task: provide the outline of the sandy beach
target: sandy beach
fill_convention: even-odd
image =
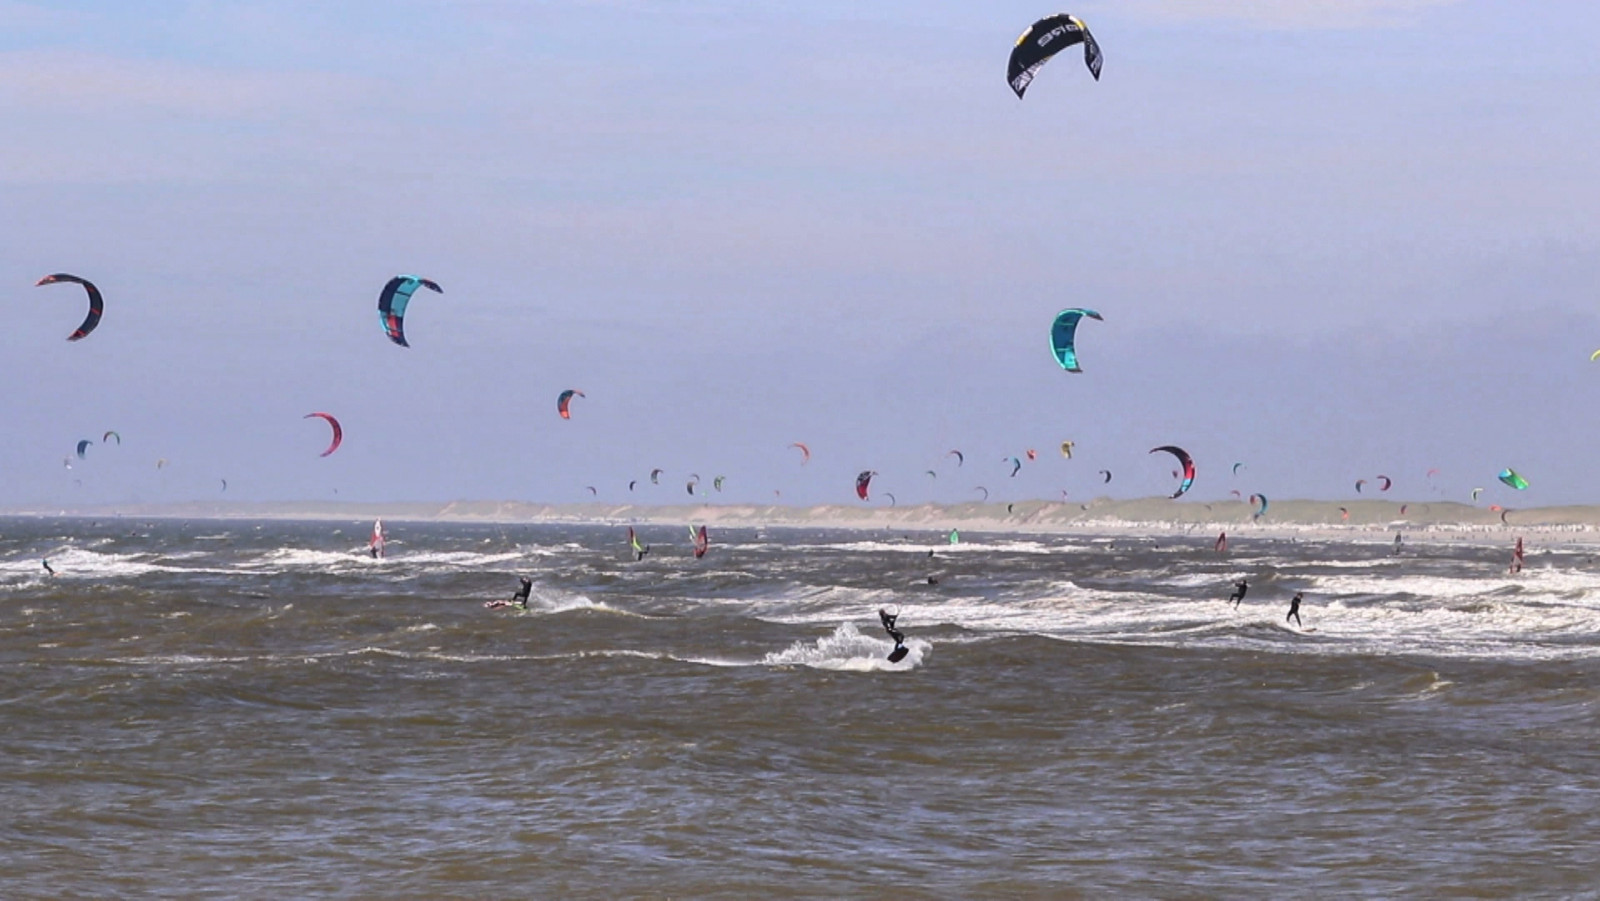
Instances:
[[[701,524],[730,527],[781,527],[1021,534],[1180,535],[1210,536],[1226,531],[1231,540],[1299,538],[1390,541],[1397,531],[1411,542],[1481,541],[1494,544],[1519,534],[1564,543],[1600,543],[1600,506],[1564,506],[1503,511],[1450,502],[1324,501],[1292,500],[1273,503],[1267,516],[1253,517],[1253,505],[1236,502],[1176,502],[1162,497],[1127,500],[1099,499],[1084,503],[1042,502],[901,506],[697,504],[681,505],[552,504],[480,500],[427,503],[246,502],[10,508],[0,515],[38,517],[270,520],[388,520],[399,522],[634,524]]]

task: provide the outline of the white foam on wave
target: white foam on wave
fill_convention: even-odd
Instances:
[[[917,638],[905,643],[910,653],[898,663],[891,663],[886,659],[894,645],[888,641],[862,635],[851,622],[840,625],[830,634],[811,642],[797,641],[785,650],[767,654],[761,661],[761,665],[771,667],[800,666],[837,671],[867,672],[874,671],[902,671],[916,668],[931,649],[931,644]]]

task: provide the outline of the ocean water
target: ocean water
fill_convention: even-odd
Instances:
[[[639,527],[652,553],[635,564],[621,526],[391,524],[388,558],[362,554],[371,523],[0,519],[0,897],[370,898],[601,897],[609,898],[1600,897],[1600,566],[1591,547],[1529,545],[1527,569],[1511,576],[1506,542],[1410,544],[1235,539],[1230,553],[1214,553],[1210,538],[966,534],[958,547],[929,532],[713,528],[707,558],[692,559],[687,528]],[[911,653],[893,665],[877,609],[897,610]],[[484,608],[515,590],[519,574],[535,582],[530,610]],[[1293,592],[1304,591],[1303,629],[1283,620]],[[1252,586],[1238,611],[1223,600],[1241,576]]]

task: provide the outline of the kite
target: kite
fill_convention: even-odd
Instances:
[[[1072,441],[1062,441],[1060,447],[1060,452],[1063,457],[1070,460],[1072,456],[1072,451],[1076,443]]]
[[[1380,492],[1385,492],[1389,490],[1392,485],[1392,480],[1388,477],[1384,475],[1380,475],[1376,478],[1381,481]]]
[[[720,493],[723,489],[722,487],[726,477],[721,475],[719,475],[714,478],[713,483],[714,490]]]
[[[1478,498],[1480,494],[1484,489],[1480,487],[1481,488],[1474,488],[1471,493],[1472,500],[1475,502]]]
[[[878,473],[870,471],[863,471],[857,476],[855,488],[858,497],[863,500],[867,500],[869,496],[869,487],[871,479]]]
[[[650,474],[650,480],[652,484],[659,484],[659,476],[665,471],[658,468],[652,470]]]
[[[1009,58],[1007,81],[1020,100],[1039,69],[1059,52],[1080,42],[1084,45],[1085,64],[1097,82],[1100,77],[1103,61],[1099,46],[1083,22],[1074,16],[1066,14],[1057,14],[1037,21],[1018,38]]]
[[[393,343],[403,347],[410,347],[403,333],[403,318],[414,291],[420,286],[442,294],[442,289],[436,282],[413,275],[399,275],[390,279],[380,294],[378,305],[380,320],[386,334]]]
[[[560,417],[564,419],[570,419],[570,404],[573,397],[587,397],[581,390],[569,389],[561,392],[558,398],[557,407]]]
[[[77,341],[89,335],[98,325],[102,315],[104,306],[103,298],[98,288],[86,279],[66,273],[56,273],[42,278],[36,283],[35,287],[61,283],[75,283],[84,287],[87,293],[89,307],[85,318],[75,331],[68,336],[67,341]]]
[[[955,456],[958,461],[958,468],[964,465],[964,456],[962,452],[958,450],[952,449],[944,456]]]
[[[1110,470],[1100,470],[1098,474],[1103,475],[1103,484],[1111,482],[1112,477]]]
[[[1238,472],[1245,465],[1241,462],[1236,462],[1232,467],[1232,474],[1236,476]]]
[[[1366,479],[1358,479],[1355,483],[1355,489],[1359,494],[1362,490],[1362,486],[1366,483]]]
[[[120,436],[117,432],[108,430],[103,435],[101,444],[109,443],[109,439],[115,438],[117,445],[122,444]]]
[[[896,506],[896,501],[895,496],[889,492],[885,492],[885,496],[889,499],[891,506]]]
[[[1253,515],[1256,519],[1262,516],[1268,511],[1269,503],[1267,497],[1261,494],[1252,494],[1250,497],[1250,502],[1259,504]]]
[[[1003,458],[1003,462],[1007,460],[1012,463],[1013,467],[1012,471],[1010,475],[1014,478],[1023,466],[1019,458],[1015,457],[1011,457],[1009,458]]]
[[[982,493],[982,501],[986,502],[989,497],[989,492],[984,486],[975,486],[974,491]]]
[[[796,448],[800,450],[802,454],[802,458],[801,462],[803,466],[808,463],[811,457],[811,452],[806,444],[799,442],[794,442],[787,446],[792,448]]]
[[[326,457],[337,451],[342,442],[342,427],[336,418],[326,412],[313,412],[304,416],[303,418],[320,418],[326,421],[332,429],[332,440],[328,447],[319,456]]]
[[[1152,449],[1149,453],[1166,452],[1172,454],[1178,461],[1182,468],[1182,479],[1176,492],[1170,498],[1175,499],[1181,496],[1192,486],[1196,473],[1196,467],[1190,455],[1184,450],[1175,446],[1160,446]]]
[[[1075,334],[1080,320],[1086,316],[1102,322],[1103,318],[1097,311],[1075,308],[1061,311],[1054,321],[1051,331],[1051,349],[1059,365],[1067,372],[1082,372],[1075,351]]]
[[[76,454],[79,459],[86,459],[86,449],[94,443],[91,439],[81,439],[76,446]]]
[[[1506,468],[1499,473],[1498,478],[1504,484],[1516,490],[1526,490],[1529,484],[1526,479],[1510,468]]]

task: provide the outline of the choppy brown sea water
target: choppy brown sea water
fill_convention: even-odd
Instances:
[[[0,520],[0,893],[7,897],[1085,897],[1592,896],[1600,892],[1600,566],[1585,548],[1530,549],[1526,572],[1506,575],[1507,547],[1287,542],[1239,542],[1224,556],[1203,540],[966,535],[955,548],[933,533],[748,530],[713,531],[710,555],[693,561],[684,528],[642,529],[652,554],[634,564],[619,528],[392,524],[388,559],[360,555],[369,524],[17,520]],[[877,608],[898,608],[912,654],[890,666]],[[486,610],[481,601],[510,594],[520,573],[536,581],[530,611]],[[1305,590],[1304,629],[1283,624],[1288,594]],[[1238,612],[1221,600],[1240,576],[1253,584]]]

